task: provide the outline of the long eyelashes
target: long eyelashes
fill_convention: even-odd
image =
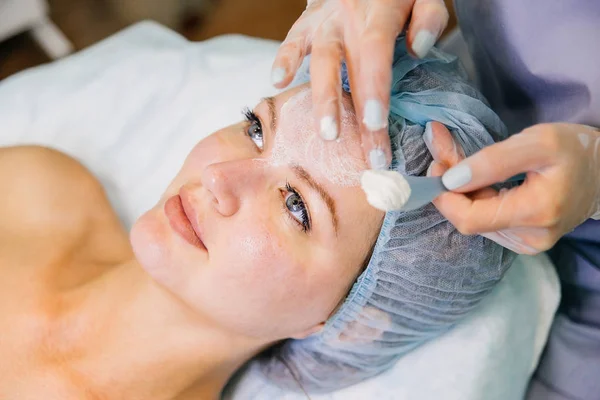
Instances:
[[[256,114],[248,108],[246,108],[242,111],[247,122],[247,125],[245,129],[245,133],[252,141],[259,151],[263,152],[264,148],[264,138],[262,124],[260,120]]]
[[[297,222],[302,228],[304,232],[310,231],[311,227],[311,223],[309,214],[308,209],[305,202],[299,192],[288,183],[286,182],[285,190],[286,190],[288,194],[285,198],[285,208],[288,214],[292,216],[293,220]]]
[[[242,110],[242,112],[245,118],[248,122],[255,122],[259,124],[261,124],[261,122],[259,118],[257,116],[250,108],[246,107]]]

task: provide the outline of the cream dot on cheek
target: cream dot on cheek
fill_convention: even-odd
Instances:
[[[360,147],[355,113],[348,106],[343,106],[340,121],[340,132],[336,141],[326,141],[319,135],[313,114],[312,99],[312,90],[304,89],[291,97],[281,106],[279,121],[274,143],[269,160],[272,165],[277,166],[296,164],[300,165],[339,186],[358,186],[360,182],[360,174],[366,167]]]

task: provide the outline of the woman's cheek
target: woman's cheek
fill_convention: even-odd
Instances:
[[[230,271],[237,275],[236,279],[249,296],[262,303],[265,302],[272,303],[294,296],[294,292],[298,287],[297,283],[302,281],[303,270],[298,263],[298,249],[294,248],[295,241],[290,237],[284,237],[278,233],[278,229],[267,222],[254,221],[253,223],[239,223],[246,228],[239,231],[238,239],[231,240],[235,247],[227,251],[230,256],[239,255],[237,271]]]
[[[276,266],[282,262],[281,257],[283,249],[273,228],[268,222],[255,220],[236,221],[238,228],[234,236],[230,242],[232,246],[228,252],[228,256],[239,257],[240,262],[235,264],[244,271],[237,271],[243,274],[251,281],[263,280],[270,278],[274,278],[284,270]]]
[[[216,163],[244,158],[248,158],[250,149],[248,138],[241,135],[239,131],[241,128],[238,126],[230,126],[212,134],[198,143],[192,150],[186,160],[186,164],[193,168],[204,166]]]

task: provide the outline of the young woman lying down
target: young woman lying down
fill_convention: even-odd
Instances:
[[[451,328],[475,307],[507,270],[514,255],[483,237],[461,235],[430,205],[411,212],[380,212],[369,205],[359,185],[360,174],[366,169],[346,77],[340,140],[327,143],[320,138],[312,113],[310,82],[296,86],[247,110],[245,119],[200,140],[155,206],[138,219],[130,233],[124,230],[96,178],[73,158],[48,148],[25,146],[0,149],[0,270],[0,322],[4,328],[0,342],[0,399],[216,399],[237,369],[257,356],[265,374],[283,387],[310,392],[328,391],[353,384],[382,372],[410,350]],[[436,50],[424,61],[413,60],[406,52],[403,40],[397,41],[389,130],[394,152],[393,169],[412,175],[425,175],[433,159],[449,165],[504,136],[503,125],[463,77],[456,62]],[[451,128],[452,136],[436,129],[436,120]]]

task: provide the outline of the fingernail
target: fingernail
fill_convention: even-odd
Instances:
[[[454,190],[463,186],[470,182],[472,178],[472,173],[471,169],[467,163],[461,163],[456,166],[449,169],[442,177],[442,181],[445,187],[449,190]]]
[[[430,32],[426,30],[420,30],[416,35],[413,41],[412,45],[412,49],[416,55],[420,58],[422,58],[426,56],[434,45],[436,41],[436,36]]]
[[[433,168],[435,163],[437,162],[433,161],[429,166],[426,172],[426,176],[429,177],[431,176],[431,172]]]
[[[383,112],[383,108],[380,102],[373,99],[371,99],[366,101],[364,108],[364,113],[363,122],[367,128],[371,131],[376,131],[385,128],[387,123],[387,118],[384,118]]]
[[[335,119],[331,116],[326,116],[321,119],[320,124],[320,132],[323,139],[331,141],[336,139],[338,135],[337,125]]]
[[[433,176],[432,173],[434,167],[442,167],[442,173],[447,170],[446,169],[443,165],[436,161],[432,161],[428,168],[426,172],[426,176],[431,177],[429,176]],[[437,176],[439,177],[440,175],[438,174]]]
[[[274,68],[271,73],[271,82],[273,85],[277,85],[281,83],[284,79],[286,74],[286,70],[282,67],[277,67],[279,68]]]
[[[427,122],[425,128],[423,135],[423,139],[427,147],[432,155],[433,155],[433,137],[432,126],[431,122]]]
[[[374,149],[370,151],[369,156],[369,161],[372,169],[378,170],[382,170],[387,168],[387,164],[385,154],[383,150],[379,149]]]
[[[578,138],[584,149],[587,149],[589,146],[590,140],[590,136],[587,134],[583,133],[579,133],[578,136]]]

